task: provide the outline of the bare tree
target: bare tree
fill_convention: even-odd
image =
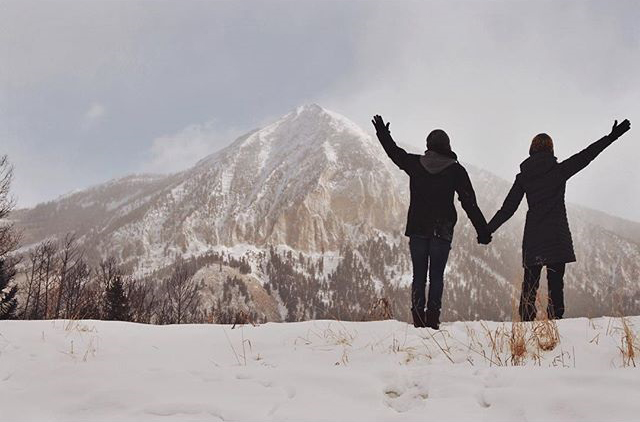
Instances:
[[[158,301],[157,286],[153,280],[147,279],[139,279],[129,278],[125,286],[127,298],[128,298],[132,321],[142,323],[149,323],[153,322],[157,310],[159,299]]]
[[[199,295],[200,287],[193,279],[194,271],[182,258],[178,258],[174,263],[173,272],[163,283],[163,289],[166,296],[161,311],[161,315],[164,323],[185,323],[192,322],[197,318],[200,303],[200,299]]]
[[[86,261],[79,257],[69,268],[65,277],[63,296],[60,313],[64,313],[64,318],[85,318],[97,316],[96,309],[97,307],[90,286],[92,272]]]
[[[59,263],[56,280],[56,299],[53,317],[58,318],[62,311],[66,311],[67,318],[69,315],[69,306],[71,305],[67,300],[67,309],[63,307],[63,300],[73,298],[77,300],[79,291],[73,292],[67,292],[72,286],[76,289],[82,285],[77,282],[83,280],[86,274],[83,268],[80,272],[76,271],[76,267],[82,264],[86,265],[83,259],[84,254],[77,244],[77,240],[74,233],[68,233],[62,241],[60,246]],[[72,280],[72,277],[81,276],[79,280]]]
[[[38,279],[37,275],[39,271],[40,260],[39,255],[40,251],[37,247],[35,250],[31,251],[28,257],[28,265],[24,271],[24,274],[26,281],[25,285],[26,289],[26,294],[24,306],[21,312],[23,319],[29,319],[32,314],[29,307],[35,301],[39,300],[39,298],[33,298],[35,291],[37,291],[35,284],[37,283]]]
[[[50,239],[38,245],[30,253],[28,257],[28,264],[25,270],[26,286],[27,290],[25,304],[22,310],[23,319],[44,319],[50,317],[49,308],[50,290],[52,290],[53,278],[55,271],[57,256],[57,246],[55,242]]]
[[[42,308],[41,310],[43,318],[50,318],[52,309],[51,308],[53,284],[57,266],[57,257],[58,247],[55,241],[47,241],[42,244],[43,253],[42,256],[43,261],[41,269],[41,278],[42,282],[41,284],[44,289]]]

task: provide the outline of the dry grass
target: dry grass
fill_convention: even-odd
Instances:
[[[560,339],[559,333],[556,322],[547,318],[544,318],[533,322],[533,327],[532,331],[533,339],[541,351],[550,351],[556,348],[559,343]]]
[[[241,328],[241,353],[235,349],[225,329],[223,327],[223,331],[234,356],[238,365],[243,366],[247,366],[247,353],[246,346],[248,345],[250,353],[252,350],[252,345],[250,340],[244,338],[244,331],[242,326]]]
[[[394,317],[391,305],[388,299],[384,297],[382,297],[373,302],[370,307],[366,315],[363,319],[366,321],[370,321],[385,320],[393,319]]]
[[[536,298],[537,318],[536,320],[532,322],[532,342],[537,345],[538,349],[541,351],[550,351],[556,348],[560,341],[560,335],[555,320],[550,320],[547,312],[545,309],[549,304],[550,299],[548,296],[543,299],[543,295],[539,290]]]
[[[357,335],[357,333],[353,333],[348,330],[344,325],[345,324],[340,323],[341,328],[333,329],[330,322],[326,329],[322,330],[318,336],[326,341],[326,343],[334,345],[351,346]]]
[[[521,322],[512,322],[512,327],[511,334],[509,338],[509,344],[511,355],[511,363],[515,366],[523,365],[525,363],[527,354],[527,342],[526,338],[528,329],[527,328],[527,323]]]
[[[64,331],[69,332],[97,332],[95,325],[90,327],[82,321],[75,319],[69,319],[63,321],[64,327]]]
[[[71,339],[69,345],[69,352],[62,352],[75,360],[80,359],[80,355],[83,362],[87,362],[90,357],[95,357],[98,351],[99,341],[98,331],[95,326],[89,326],[83,321],[75,319],[62,320],[62,322],[66,337],[73,336],[78,336],[81,344],[86,342],[85,352],[77,353],[75,340]],[[42,335],[43,342],[45,337],[43,330]],[[57,321],[53,321],[54,326]]]
[[[631,327],[628,321],[625,317],[621,317],[622,329],[621,345],[619,348],[622,354],[623,366],[627,367],[630,366],[636,367],[635,359],[636,355],[636,350],[640,350],[636,344],[636,336]]]
[[[341,321],[337,320],[328,323],[326,327],[319,329],[308,329],[305,336],[298,336],[294,341],[294,345],[301,343],[305,346],[307,346],[314,350],[333,351],[337,345],[343,349],[340,357],[334,364],[337,366],[341,365],[346,366],[349,362],[349,352],[352,348],[354,342],[358,335],[357,331],[350,332]]]

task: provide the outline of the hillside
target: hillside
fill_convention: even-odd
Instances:
[[[390,162],[375,138],[344,117],[313,104],[299,107],[263,129],[252,131],[183,172],[167,176],[131,176],[81,191],[31,209],[14,212],[13,217],[25,233],[25,248],[48,237],[58,237],[75,230],[93,263],[111,255],[138,276],[157,274],[170,265],[177,255],[190,259],[214,253],[250,262],[252,280],[258,282],[278,304],[280,320],[292,321],[337,316],[343,319],[361,319],[378,296],[390,298],[396,317],[407,318],[411,272],[404,227],[408,198],[408,178]],[[640,238],[637,224],[582,207],[569,206],[568,211],[579,263],[570,265],[566,278],[567,316],[592,316],[640,313]],[[461,209],[446,277],[444,320],[489,318],[510,319],[516,290],[521,281],[520,249],[525,203],[514,218],[502,228],[489,248],[477,245],[474,231]],[[509,183],[486,171],[467,164],[482,209],[489,218],[500,205],[509,188]],[[270,309],[262,309],[251,296],[240,301],[275,320],[271,301],[259,300]],[[202,282],[211,286],[219,282],[207,277],[207,269],[203,267]]]

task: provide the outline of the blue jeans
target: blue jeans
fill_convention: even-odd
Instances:
[[[409,241],[411,258],[413,267],[412,300],[412,308],[419,311],[425,310],[425,291],[427,279],[427,271],[429,275],[429,287],[428,294],[427,309],[431,311],[440,311],[443,291],[444,273],[450,249],[451,249],[451,242],[441,238],[435,237],[430,238],[418,236],[411,236]]]

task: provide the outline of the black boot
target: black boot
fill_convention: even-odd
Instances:
[[[427,310],[425,314],[426,319],[425,326],[432,329],[437,330],[439,329],[440,320],[439,319],[440,315],[440,311],[438,310]]]
[[[424,328],[425,326],[425,314],[424,310],[420,310],[412,308],[412,315],[413,319],[414,327],[419,328]]]

